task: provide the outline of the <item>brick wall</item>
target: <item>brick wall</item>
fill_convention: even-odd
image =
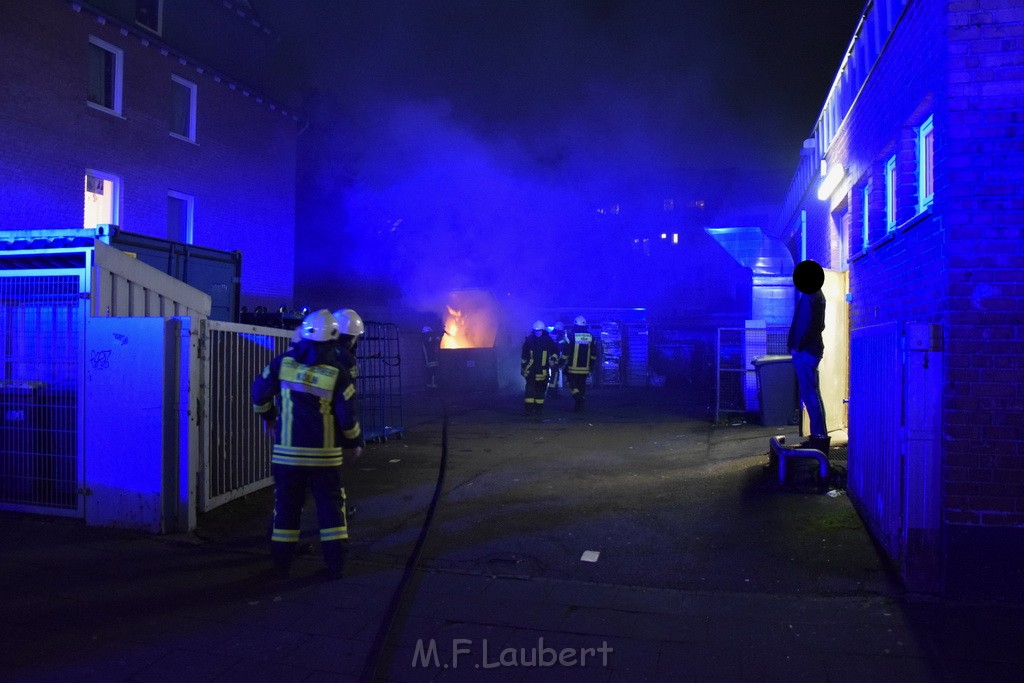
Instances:
[[[165,238],[168,190],[195,196],[194,244],[243,252],[242,303],[290,304],[293,296],[295,175],[297,123],[293,116],[244,86],[204,70],[128,30],[123,30],[114,22],[101,23],[89,11],[58,0],[42,0],[32,3],[11,3],[0,25],[1,66],[10,90],[0,102],[0,131],[5,142],[0,173],[0,227],[82,227],[84,176],[87,167],[118,176],[122,181],[121,229]],[[124,50],[123,116],[119,117],[86,106],[88,40],[90,34]],[[197,84],[196,144],[169,136],[171,73]]]
[[[949,278],[946,355],[949,372],[945,395],[945,519],[954,524],[1024,527],[1024,200],[1021,196],[1024,159],[1024,7],[1015,0],[964,0],[950,3],[947,21],[949,74],[948,114],[950,125],[943,193],[948,199],[945,217]]]

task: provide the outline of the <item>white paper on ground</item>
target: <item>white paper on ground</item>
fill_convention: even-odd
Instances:
[[[580,559],[585,562],[596,562],[601,552],[597,551],[588,550],[584,551]]]

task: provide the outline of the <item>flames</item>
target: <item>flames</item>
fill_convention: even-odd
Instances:
[[[442,337],[441,349],[486,348],[492,348],[495,342],[497,326],[493,300],[490,296],[470,296],[471,292],[453,293],[454,305],[446,306],[447,312],[444,325],[445,333]]]

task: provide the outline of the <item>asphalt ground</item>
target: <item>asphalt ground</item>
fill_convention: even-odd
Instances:
[[[569,397],[549,398],[543,418],[524,417],[519,393],[429,394],[408,398],[401,435],[368,446],[361,460],[344,465],[351,514],[349,560],[344,579],[327,581],[319,556],[312,501],[303,514],[303,540],[311,545],[285,580],[270,573],[267,532],[273,492],[266,488],[202,515],[194,532],[161,536],[87,527],[75,520],[2,513],[0,680],[132,680],[136,681],[725,680],[907,681],[1020,680],[1024,653],[1024,605],[960,602],[906,593],[841,487],[818,487],[811,462],[793,469],[791,483],[781,487],[766,465],[770,435],[796,437],[794,428],[769,428],[741,422],[714,424],[691,396],[657,389],[592,391],[587,412],[572,412]],[[442,459],[446,464],[438,498],[434,500]],[[830,455],[840,463],[846,453],[839,447]]]

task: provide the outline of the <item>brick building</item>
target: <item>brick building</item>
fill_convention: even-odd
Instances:
[[[848,383],[849,495],[911,589],[977,597],[1024,599],[1024,199],[1020,194],[1024,154],[1024,6],[1017,0],[872,0],[866,6],[811,137],[807,141],[776,229],[797,259],[812,258],[827,268],[840,293],[829,304],[848,316],[849,331],[837,335],[826,355],[849,356],[848,367],[822,369]],[[829,399],[834,428],[847,425],[841,393]]]
[[[91,227],[106,223],[119,225],[122,230],[221,250],[242,252],[241,304],[274,306],[291,303],[294,286],[295,179],[297,138],[302,123],[294,113],[253,87],[263,85],[274,44],[273,34],[246,10],[247,3],[201,0],[149,1],[99,0],[92,2],[1,0],[0,5],[0,85],[0,136],[3,140],[0,168],[0,229]]]

